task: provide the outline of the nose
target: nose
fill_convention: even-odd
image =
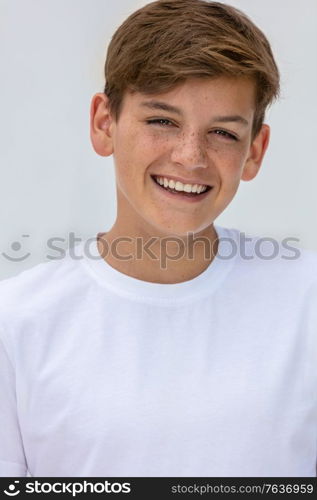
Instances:
[[[194,170],[198,168],[207,168],[207,157],[205,141],[198,133],[192,131],[187,133],[183,132],[180,136],[175,139],[176,142],[174,143],[172,152],[171,157],[172,162],[180,164],[190,170]]]

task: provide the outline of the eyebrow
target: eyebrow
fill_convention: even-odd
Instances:
[[[184,115],[181,110],[181,109],[161,101],[156,101],[150,100],[152,101],[145,101],[140,103],[141,107],[146,107],[150,109],[161,110],[174,113],[180,116]],[[250,123],[243,117],[239,115],[229,115],[227,116],[217,116],[213,118],[213,121],[220,122],[220,123],[235,122],[240,123],[246,126]]]

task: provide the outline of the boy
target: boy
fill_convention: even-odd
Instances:
[[[241,12],[225,4],[196,0],[169,0],[150,3],[130,16],[115,33],[109,47],[105,69],[106,82],[105,91],[94,96],[91,104],[91,140],[98,155],[114,157],[117,183],[117,217],[112,229],[76,246],[76,258],[71,249],[63,260],[42,264],[0,284],[1,387],[0,472],[6,476],[86,476],[214,476],[314,476],[316,472],[316,405],[317,253],[307,251],[285,253],[281,244],[273,257],[270,243],[255,237],[245,239],[240,231],[217,226],[213,223],[233,199],[241,180],[250,181],[258,174],[269,140],[270,127],[264,123],[265,110],[279,92],[279,74],[268,42],[262,32]]]

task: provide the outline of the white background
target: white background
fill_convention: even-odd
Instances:
[[[89,137],[89,108],[92,95],[103,90],[103,69],[107,45],[113,32],[129,14],[147,2],[130,0],[0,0],[0,58],[1,62],[0,123],[1,144],[0,157],[1,172],[0,195],[0,279],[15,275],[39,262],[47,260],[47,239],[53,236],[64,238],[62,246],[67,249],[71,232],[81,239],[109,229],[114,222],[116,210],[113,158],[101,158],[93,151]],[[230,4],[240,8],[253,19],[269,38],[282,75],[282,97],[267,114],[267,121],[272,127],[271,144],[260,173],[252,182],[241,182],[239,191],[232,203],[215,222],[220,225],[238,228],[248,233],[279,238],[292,236],[301,239],[298,246],[317,250],[316,218],[316,200],[317,170],[315,152],[317,141],[316,113],[317,109],[317,4],[316,0],[230,0]],[[3,253],[17,260],[30,253],[29,257],[19,262],[10,261]]]

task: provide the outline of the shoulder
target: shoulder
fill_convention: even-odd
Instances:
[[[240,273],[241,279],[254,279],[261,283],[266,283],[270,282],[277,287],[281,286],[286,287],[295,287],[298,291],[313,287],[317,287],[317,252],[313,250],[299,248],[294,239],[289,238],[279,239],[270,236],[262,235],[264,236],[256,235],[234,228],[226,229],[226,233],[222,230],[222,235],[226,234],[233,241],[232,245],[236,254],[236,264],[234,267],[236,272]]]
[[[84,281],[82,276],[81,269],[80,260],[72,259],[66,251],[66,255],[62,258],[40,263],[31,268],[24,271],[13,277],[6,279],[0,281],[0,323],[5,323],[10,324],[18,322],[20,318],[25,318],[44,315],[50,310],[64,307],[66,298],[72,297],[74,293]]]

